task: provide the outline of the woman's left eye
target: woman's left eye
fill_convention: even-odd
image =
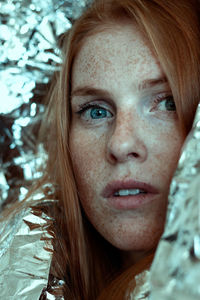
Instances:
[[[165,97],[161,97],[161,98],[159,97],[155,100],[156,104],[156,108],[162,111],[176,111],[176,106],[174,101],[173,96],[169,96]]]

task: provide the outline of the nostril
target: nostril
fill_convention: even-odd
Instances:
[[[110,157],[111,160],[114,164],[117,160],[117,159],[111,152]]]
[[[127,159],[132,157],[133,158],[138,158],[141,156],[137,153],[135,152],[131,152],[133,153],[129,153],[128,155],[115,156],[115,155],[111,153],[109,154],[110,160],[112,163],[116,163],[117,161],[122,162],[122,161],[126,161]]]
[[[121,141],[118,140],[116,136],[113,135],[111,139],[109,141],[106,147],[106,156],[110,163],[113,164],[125,162],[128,160],[142,161],[146,159],[147,154],[147,150],[145,145],[144,145],[142,141],[141,141],[134,137],[130,138],[129,136],[125,139]],[[127,139],[129,138],[130,140]]]
[[[131,153],[127,156],[133,156],[131,157],[138,158],[139,156],[139,154],[135,152]]]

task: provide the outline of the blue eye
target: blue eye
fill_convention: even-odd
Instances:
[[[103,107],[96,105],[90,104],[86,104],[77,112],[81,117],[82,119],[87,121],[94,120],[103,119],[112,118],[113,116],[113,114],[107,109]]]
[[[106,109],[102,108],[91,108],[90,111],[90,116],[92,119],[96,119],[105,118],[108,116],[108,111]]]

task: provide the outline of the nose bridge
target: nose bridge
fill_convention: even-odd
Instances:
[[[141,125],[142,121],[137,114],[137,112],[134,112],[130,109],[118,112],[115,123],[115,126],[111,135],[108,142],[108,154],[110,159],[121,162],[125,161],[129,159],[137,159],[141,161],[145,160],[147,154],[147,150],[143,138],[141,134]]]
[[[126,141],[128,139],[132,138],[133,133],[134,129],[134,124],[136,120],[135,118],[134,120],[134,115],[132,111],[130,110],[126,111],[123,111],[119,112],[117,116],[115,125],[115,129],[113,133],[113,138],[115,138],[115,136],[122,141]]]

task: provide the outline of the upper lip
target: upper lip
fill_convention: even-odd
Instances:
[[[137,181],[131,179],[129,180],[124,181],[116,180],[118,181],[113,181],[107,184],[102,193],[102,196],[106,198],[112,197],[118,191],[124,189],[140,189],[146,192],[146,193],[157,194],[158,192],[157,188],[147,183],[143,182]]]

